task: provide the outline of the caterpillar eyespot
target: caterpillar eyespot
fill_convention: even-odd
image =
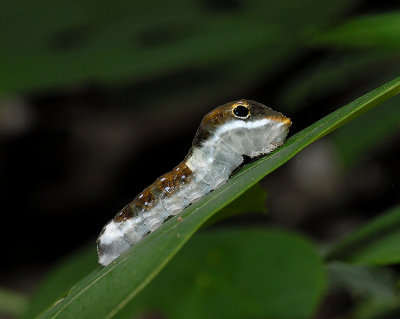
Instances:
[[[283,144],[291,124],[290,119],[262,104],[254,101],[242,99],[242,100],[227,103],[216,108],[204,117],[197,131],[191,147],[185,159],[170,172],[160,177],[152,184],[145,189],[129,204],[124,207],[102,230],[97,241],[97,248],[100,264],[106,266],[138,242],[149,233],[155,231],[165,221],[169,218],[180,213],[183,209],[215,189],[226,183],[232,172],[243,163],[243,155],[251,158],[269,153]],[[179,216],[178,220],[183,221]]]
[[[239,118],[244,119],[248,118],[250,115],[249,109],[246,107],[242,105],[237,105],[233,110],[233,112],[234,116]]]

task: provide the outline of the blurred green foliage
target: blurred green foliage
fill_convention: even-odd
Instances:
[[[397,284],[396,275],[391,270],[367,265],[356,265],[335,261],[333,262],[328,262],[326,267],[330,276],[332,286],[339,287],[347,290],[357,297],[371,299],[375,301],[386,302],[395,300],[397,298],[396,285]]]
[[[384,103],[379,109],[374,109],[348,124],[342,129],[336,132],[333,136],[333,142],[341,158],[343,165],[349,168],[362,159],[363,155],[367,154],[388,142],[390,143],[390,136],[394,136],[399,130],[400,114],[400,99],[398,96]]]
[[[26,311],[29,301],[27,297],[14,292],[2,289],[0,289],[0,310],[5,313],[9,313],[17,315],[20,315]]]
[[[337,245],[334,248],[328,255],[328,259],[336,259],[359,264],[385,265],[399,263],[400,261],[400,205],[391,210],[371,222],[356,232],[353,233]]]
[[[400,12],[386,12],[388,13],[372,14],[355,18],[347,22],[320,34],[314,38],[315,43],[325,45],[343,47],[370,48],[378,48],[397,51],[400,47],[399,39],[400,31]]]
[[[249,81],[258,81],[257,74],[273,73],[297,57],[304,50],[303,37],[314,29],[326,25],[359,1],[340,0],[324,4],[315,0],[291,1],[237,1],[237,8],[226,10],[215,10],[214,6],[218,7],[218,2],[193,0],[187,1],[132,1],[98,2],[88,1],[26,2],[22,4],[9,0],[0,3],[0,61],[1,79],[0,94],[5,95],[34,91],[40,89],[76,85],[89,81],[105,84],[116,84],[128,79],[132,81],[142,81],[186,69],[208,70],[212,74],[203,85],[208,87],[224,81],[243,84]]]
[[[225,219],[229,218],[246,213],[266,213],[266,208],[265,204],[267,195],[264,189],[258,184],[256,184],[234,201],[229,204],[221,209],[204,224],[203,227],[207,227],[211,225],[219,222]]]

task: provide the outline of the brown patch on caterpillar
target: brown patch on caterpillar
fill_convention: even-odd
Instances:
[[[173,172],[175,172],[176,182],[180,183],[182,185],[189,183],[191,180],[192,172],[185,162],[182,162],[174,168]]]
[[[203,141],[207,140],[211,134],[211,132],[207,129],[205,125],[201,124],[197,131],[194,139],[193,140],[192,145],[195,146],[200,147]]]
[[[156,200],[155,196],[152,192],[151,185],[144,190],[134,199],[133,204],[137,207],[142,210],[148,210],[154,207]]]
[[[114,221],[117,222],[122,222],[135,216],[135,212],[132,207],[132,203],[129,204],[128,204],[114,217]]]
[[[156,180],[152,185],[152,189],[155,193],[164,195],[171,196],[178,190],[177,185],[177,183],[175,183],[175,173],[172,171],[163,175]]]
[[[192,172],[185,162],[182,162],[173,169],[173,170],[163,175],[139,194],[132,202],[124,207],[114,218],[114,222],[122,222],[137,216],[140,212],[152,209],[158,201],[160,196],[172,196],[181,186],[190,183]]]
[[[191,178],[192,172],[189,168],[185,163],[186,162],[182,162],[171,171],[163,175],[159,178],[150,186],[154,193],[168,196],[172,196],[175,192],[179,190],[181,186],[190,182]]]
[[[135,198],[132,202],[126,205],[114,218],[114,222],[122,222],[137,216],[141,211],[146,210],[150,210],[155,204],[156,200],[154,196],[151,191],[150,185],[142,192],[137,196]]]
[[[192,141],[193,146],[200,146],[204,141],[208,139],[218,126],[226,122],[230,119],[235,118],[232,114],[232,110],[235,106],[239,104],[248,106],[248,101],[244,100],[237,101],[228,103],[219,106],[204,116],[194,138],[193,143]]]
[[[243,100],[239,100],[241,101],[237,101],[224,104],[218,107],[212,111],[207,114],[203,119],[201,124],[207,126],[205,127],[210,126],[214,127],[219,125],[225,122],[229,119],[233,118],[232,112],[231,112],[233,107],[239,103],[243,105],[245,104],[248,105],[247,101]]]

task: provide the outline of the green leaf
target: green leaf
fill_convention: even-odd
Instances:
[[[400,206],[397,206],[390,210],[345,238],[335,246],[331,250],[327,255],[327,260],[340,260],[353,263],[361,264],[384,265],[396,263],[400,263]]]
[[[315,247],[301,236],[282,231],[253,228],[245,229],[222,229],[199,233],[188,243],[156,278],[116,317],[120,319],[141,317],[145,314],[160,312],[164,318],[184,319],[257,318],[295,319],[310,318],[319,303],[325,288],[325,277],[324,268]]]
[[[281,147],[275,152],[244,167],[224,185],[184,210],[180,215],[172,218],[157,230],[148,236],[110,265],[89,275],[77,284],[61,299],[43,314],[41,318],[100,317],[105,318],[110,318],[120,310],[150,282],[199,228],[206,221],[220,209],[228,204],[268,174],[286,162],[308,145],[336,129],[357,116],[396,94],[400,92],[400,77],[382,86],[339,109],[293,136]]]

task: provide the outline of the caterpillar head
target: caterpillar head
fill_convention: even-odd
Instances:
[[[289,128],[291,124],[291,120],[283,115],[260,103],[251,100],[241,99],[241,100],[230,102],[216,108],[204,117],[198,130],[193,143],[194,146],[200,146],[205,143],[212,143],[221,140],[230,141],[242,154],[252,157],[269,152],[281,145],[286,137]]]

